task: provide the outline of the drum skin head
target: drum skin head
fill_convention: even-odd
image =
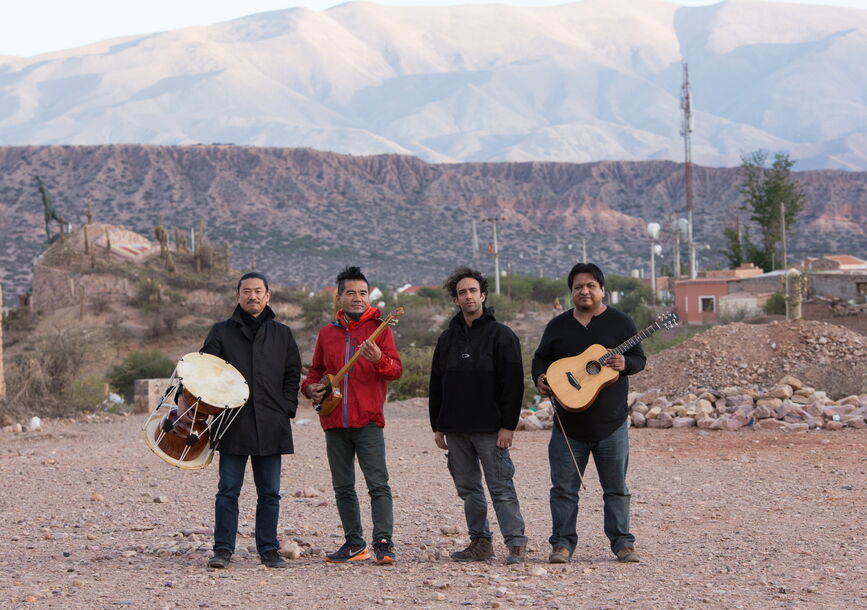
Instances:
[[[193,460],[187,460],[181,461],[165,453],[156,443],[156,439],[161,431],[160,427],[163,417],[161,413],[154,413],[149,418],[144,427],[144,437],[146,445],[158,456],[166,462],[179,468],[185,470],[197,470],[202,469],[209,465],[213,456],[214,450],[210,448],[206,449]]]
[[[230,364],[221,358],[208,354],[194,352],[184,355],[178,362],[176,370],[179,379],[190,393],[204,402],[215,407],[236,408],[243,406],[249,398],[249,388],[243,376]]]

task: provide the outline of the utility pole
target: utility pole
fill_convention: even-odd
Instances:
[[[478,237],[476,219],[472,217],[472,244],[473,256],[474,268],[477,269],[479,268],[479,257],[480,259],[479,241]]]
[[[503,219],[498,217],[491,217],[484,220],[488,222],[492,222],[493,228],[493,240],[492,247],[493,251],[491,253],[494,257],[495,288],[495,294],[500,295],[500,280],[499,257],[499,252],[497,228],[497,221]]]
[[[786,230],[785,207],[785,203],[782,199],[780,202],[780,214],[782,245],[782,265],[781,267],[784,271],[787,267],[787,249]]]
[[[587,262],[586,238],[582,238],[582,262],[586,264]]]
[[[681,134],[684,139],[685,169],[685,183],[687,210],[690,278],[695,279],[697,274],[693,224],[693,191],[691,145],[690,133],[694,130],[691,103],[691,94],[688,73],[688,65],[686,61],[682,61],[683,79],[681,94],[681,101],[682,119]]]

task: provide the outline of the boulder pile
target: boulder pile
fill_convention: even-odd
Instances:
[[[727,386],[719,390],[703,388],[672,399],[667,398],[660,389],[651,389],[641,392],[631,392],[628,397],[629,419],[632,427],[665,428],[696,427],[709,430],[736,430],[744,427],[798,431],[820,428],[838,430],[846,427],[867,428],[867,394],[848,396],[839,400],[831,400],[825,392],[807,386],[794,376],[786,374],[768,389],[762,390],[737,386]],[[549,401],[541,401],[538,410],[523,410],[517,430],[535,430],[550,429],[553,425],[553,408]]]

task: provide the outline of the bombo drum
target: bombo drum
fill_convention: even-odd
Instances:
[[[220,441],[248,399],[249,389],[247,382],[237,369],[221,358],[200,352],[187,354],[180,358],[168,385],[144,426],[144,435],[147,446],[163,460],[182,469],[192,470],[204,468],[209,464]]]

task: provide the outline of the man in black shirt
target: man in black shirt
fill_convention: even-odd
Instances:
[[[462,266],[445,281],[444,287],[460,309],[438,340],[432,361],[429,398],[430,419],[436,446],[447,451],[448,467],[462,501],[471,542],[467,548],[450,554],[454,561],[483,561],[493,556],[492,535],[487,518],[487,505],[481,479],[482,470],[508,551],[506,564],[524,563],[527,540],[513,480],[515,469],[509,454],[523,399],[523,372],[520,343],[514,332],[494,318],[493,311],[484,307],[487,294],[487,280],[477,271]]]
[[[614,355],[604,364],[619,372],[619,379],[601,390],[591,406],[582,412],[568,412],[557,405],[549,450],[552,485],[550,493],[550,504],[552,516],[552,534],[549,541],[553,548],[549,558],[550,563],[568,563],[577,543],[576,525],[580,479],[573,462],[573,454],[582,475],[592,452],[603,492],[604,510],[604,531],[609,539],[611,548],[619,561],[636,563],[639,559],[634,547],[635,537],[629,532],[630,510],[630,493],[626,484],[629,448],[628,443],[627,403],[628,385],[627,377],[644,369],[646,358],[639,343],[621,355]],[[553,394],[545,375],[550,364],[560,359],[579,355],[592,345],[597,344],[613,349],[636,334],[635,324],[628,315],[603,303],[605,294],[603,273],[595,264],[579,262],[571,269],[568,280],[574,307],[552,319],[546,327],[532,363],[532,375],[540,392],[545,395]]]

